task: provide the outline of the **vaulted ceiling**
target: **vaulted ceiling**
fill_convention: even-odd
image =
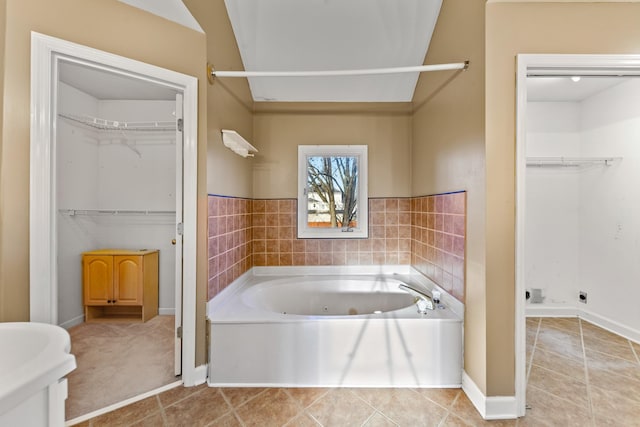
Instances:
[[[405,0],[399,1],[373,0],[224,0],[237,41],[245,70],[274,71],[316,71],[403,67],[423,64],[440,9],[441,0]],[[249,77],[249,83],[254,101],[363,101],[394,102],[411,101],[419,74],[415,73],[367,76],[315,77]]]
[[[422,65],[424,61],[443,0],[224,0],[246,71],[315,71],[387,68]],[[304,101],[411,102],[419,75],[417,71],[413,73],[366,76],[316,77],[252,77],[248,79],[254,101]],[[180,0],[119,0],[197,30],[201,29]]]

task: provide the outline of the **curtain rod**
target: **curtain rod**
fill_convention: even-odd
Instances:
[[[414,66],[388,68],[368,69],[346,70],[310,71],[216,71],[210,63],[207,68],[210,79],[214,77],[323,77],[346,76],[371,75],[392,74],[416,72],[423,72],[461,69],[466,70],[469,66],[469,60],[459,63],[454,63]]]

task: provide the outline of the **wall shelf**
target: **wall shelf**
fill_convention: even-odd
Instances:
[[[176,215],[176,210],[125,210],[103,209],[59,209],[59,212],[65,215],[72,216],[100,216],[133,215],[138,216],[145,215],[143,216],[158,215]]]
[[[97,130],[106,131],[129,132],[167,132],[176,130],[176,123],[173,121],[146,121],[136,122],[109,120],[86,115],[76,115],[60,113],[59,116],[75,123]]]
[[[254,153],[259,151],[239,134],[236,131],[223,129],[222,131],[222,136],[223,144],[237,154],[243,157],[254,157]]]
[[[526,164],[527,166],[540,167],[576,167],[594,165],[599,165],[610,166],[617,161],[622,160],[622,157],[527,157]]]

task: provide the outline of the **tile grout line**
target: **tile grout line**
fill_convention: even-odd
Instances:
[[[636,352],[632,341],[631,340],[627,340],[628,343],[631,348],[632,353],[634,354],[638,363],[639,365],[640,363],[640,355]]]
[[[440,427],[444,426],[445,421],[449,418],[450,415],[456,415],[452,413],[452,408],[453,408],[460,397],[462,393],[460,392],[458,393],[457,393],[455,397],[450,404],[446,409],[446,411],[445,415],[438,425],[438,427]]]
[[[534,340],[532,347],[531,354],[529,361],[529,365],[527,370],[525,382],[528,385],[530,374],[532,368],[534,355],[536,350],[539,332],[541,327],[541,323],[542,319],[538,317],[538,322],[535,335]],[[526,406],[526,401],[525,404]]]
[[[591,396],[591,385],[590,385],[588,368],[586,352],[586,348],[584,342],[584,334],[582,326],[582,319],[579,319],[579,323],[580,335],[582,345],[585,376],[585,381],[587,392],[587,397],[589,408],[589,414],[592,426],[595,426],[595,415],[592,401]]]
[[[160,409],[159,410],[161,417],[163,421],[163,426],[168,426],[168,421],[165,413],[164,406],[161,401],[159,397],[159,395],[158,393],[155,397],[157,401],[158,405]]]
[[[307,414],[316,422],[321,425],[316,418],[309,414],[308,414],[306,409],[326,394],[326,392],[319,397],[313,400],[310,404],[305,407],[302,404],[299,400],[293,397],[289,391],[289,388],[280,388],[284,393],[286,395],[293,401],[298,408],[300,408],[299,412],[293,417],[285,423],[285,426],[290,424],[294,420],[300,416]]]

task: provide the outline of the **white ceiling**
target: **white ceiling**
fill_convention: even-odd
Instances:
[[[119,0],[119,1],[149,12],[187,27],[200,32],[204,32],[198,23],[181,0]]]
[[[246,71],[313,71],[400,67],[422,65],[426,54],[440,9],[441,0],[270,0],[224,0]],[[343,77],[265,78],[248,78],[254,101],[321,101],[402,102],[411,101],[419,73]]]
[[[527,100],[533,102],[580,102],[598,93],[618,84],[628,81],[629,77],[594,77],[582,76],[578,82],[571,81],[570,75],[566,77],[527,77]]]
[[[65,61],[60,61],[58,70],[59,80],[100,100],[175,100],[176,90],[143,80],[92,67],[82,65]]]

